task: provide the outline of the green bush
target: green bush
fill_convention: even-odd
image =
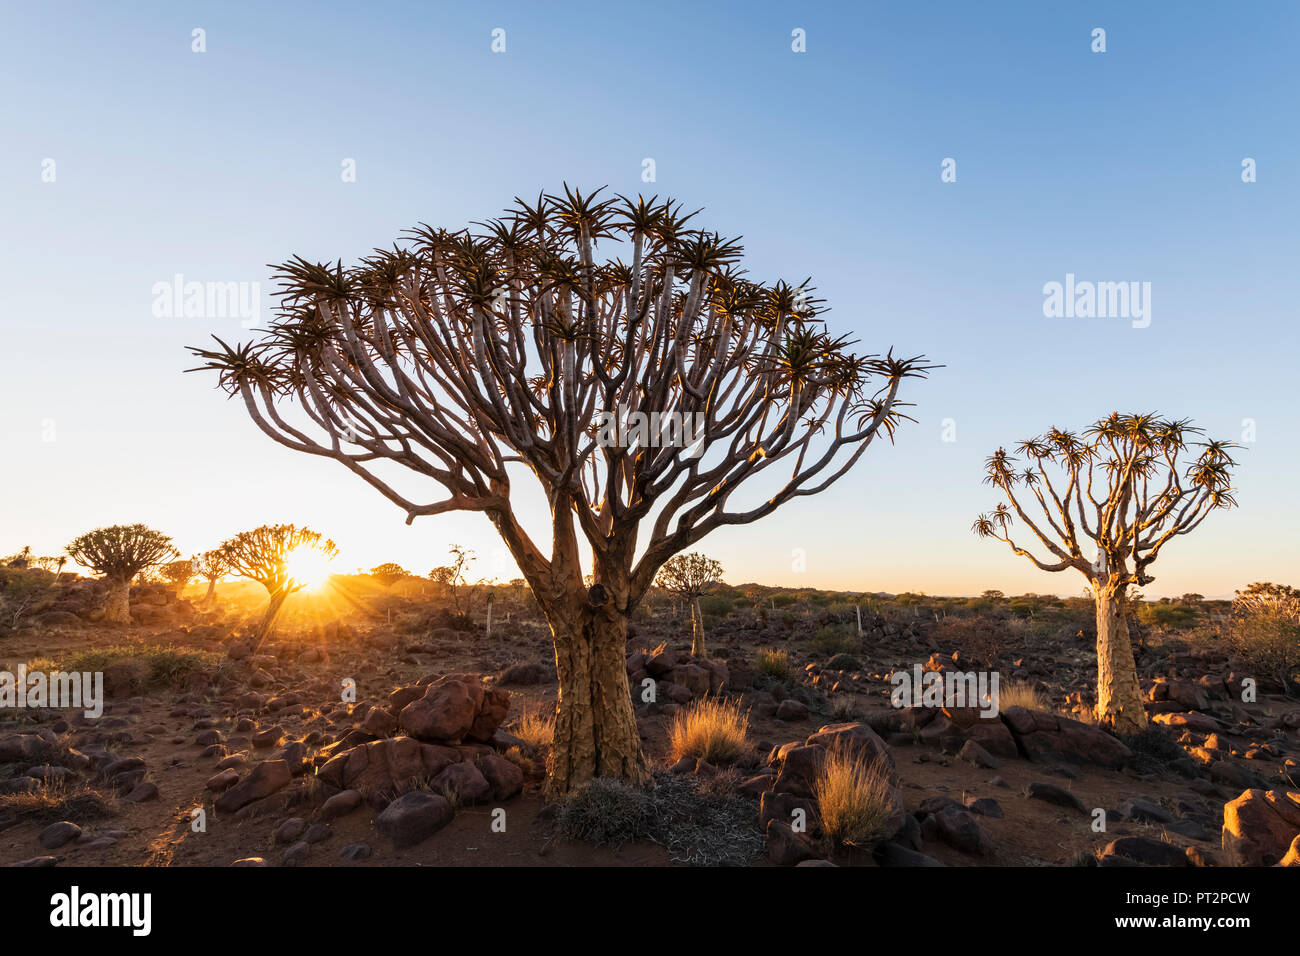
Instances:
[[[198,683],[209,683],[232,669],[230,662],[222,655],[190,648],[152,645],[118,645],[83,652],[58,660],[39,658],[29,661],[28,668],[33,671],[104,672],[106,685],[111,681],[120,689],[130,694],[140,694],[159,687],[176,688]]]
[[[725,618],[733,609],[733,602],[724,596],[718,595],[709,595],[700,599],[700,608],[703,615],[707,618]]]
[[[757,654],[755,660],[755,666],[760,676],[772,678],[781,681],[788,681],[793,675],[794,668],[787,652],[782,649],[762,649]]]
[[[822,626],[808,643],[809,650],[818,655],[832,656],[840,654],[845,654],[858,649],[858,642],[855,631],[843,625],[832,625]]]

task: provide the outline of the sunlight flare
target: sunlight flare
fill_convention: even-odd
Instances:
[[[309,590],[319,590],[327,583],[332,574],[332,557],[317,548],[306,547],[295,549],[288,557],[286,570],[296,586]]]

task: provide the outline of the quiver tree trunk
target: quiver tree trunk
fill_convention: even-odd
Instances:
[[[606,603],[596,607],[586,600],[547,610],[553,635],[559,686],[559,697],[546,795],[553,800],[596,777],[607,777],[643,785],[650,777],[642,753],[626,668],[627,616]]]
[[[1096,614],[1098,673],[1096,715],[1099,721],[1121,736],[1143,731],[1147,725],[1129,633],[1124,585],[1108,581],[1094,582]]]
[[[272,633],[283,605],[289,594],[289,588],[282,586],[271,591],[267,608],[255,636],[255,643],[260,646]]]
[[[210,579],[207,591],[201,603],[201,606],[208,607],[212,606],[215,602],[215,589],[216,579]]]
[[[694,658],[707,658],[707,651],[705,643],[703,623],[698,596],[690,598],[692,630],[692,646],[691,653]]]
[[[109,579],[107,583],[109,589],[104,611],[104,620],[110,623],[131,624],[130,607],[130,578],[126,579]]]

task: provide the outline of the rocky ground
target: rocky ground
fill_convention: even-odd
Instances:
[[[0,862],[13,865],[648,865],[717,861],[786,865],[824,861],[845,865],[1263,865],[1300,863],[1300,704],[1263,680],[1255,702],[1243,702],[1241,667],[1219,650],[1169,641],[1140,653],[1152,731],[1124,743],[1084,721],[1094,666],[1086,640],[1048,639],[998,668],[1004,677],[1038,689],[1043,707],[1008,707],[990,720],[967,708],[891,707],[889,673],[916,663],[935,671],[981,668],[914,618],[869,615],[860,647],[828,656],[815,640],[817,615],[771,627],[758,615],[713,626],[709,660],[690,658],[689,624],[663,611],[637,620],[627,659],[644,747],[661,780],[675,780],[742,830],[717,834],[730,856],[711,856],[705,826],[687,842],[661,837],[595,842],[571,838],[541,794],[546,753],[526,717],[554,712],[554,670],[546,629],[522,607],[499,607],[492,634],[443,608],[409,601],[380,615],[372,609],[318,625],[288,624],[255,654],[231,608],[202,612],[155,589],[135,594],[136,625],[107,625],[65,609],[0,639],[0,670],[41,659],[63,664],[102,650],[109,702],[101,718],[39,708],[0,713]],[[810,781],[833,743],[888,763],[899,808],[890,839],[870,850],[832,850],[820,837]],[[670,756],[668,730],[678,710],[705,695],[735,698],[748,713],[750,750],[729,768]],[[190,657],[145,653],[150,647],[177,647]],[[790,825],[798,808],[811,823],[805,833]],[[772,651],[784,651],[788,672],[770,665]],[[637,692],[654,680],[655,701],[642,702]]]

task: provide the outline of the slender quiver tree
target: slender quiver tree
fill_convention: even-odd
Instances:
[[[1001,449],[987,459],[987,483],[1002,491],[1010,502],[978,517],[972,528],[979,536],[999,539],[1042,570],[1054,572],[1074,568],[1086,578],[1095,599],[1098,667],[1096,716],[1122,736],[1146,727],[1126,614],[1128,591],[1155,580],[1147,571],[1169,541],[1194,530],[1214,510],[1235,505],[1230,484],[1234,443],[1221,441],[1189,442],[1190,436],[1201,433],[1188,422],[1164,420],[1149,414],[1113,415],[1091,426],[1082,437],[1053,427],[1047,434],[1018,443],[1027,467],[1016,472],[1017,459]],[[1047,551],[1041,559],[1011,539],[1009,528],[1018,516]],[[1093,555],[1084,554],[1081,541],[1091,541]]]
[[[228,573],[260,582],[268,591],[268,606],[254,638],[259,646],[272,631],[281,608],[289,595],[301,589],[307,582],[297,580],[291,575],[290,563],[295,552],[302,550],[315,550],[327,557],[333,557],[337,552],[334,543],[317,532],[291,525],[260,526],[252,531],[243,532],[226,541],[221,547],[228,563]]]
[[[723,569],[720,563],[699,553],[692,552],[677,555],[667,560],[659,571],[655,582],[658,587],[681,596],[689,604],[692,624],[692,655],[701,658],[707,657],[699,598],[720,583]]]
[[[349,268],[294,259],[280,267],[282,313],[261,340],[196,351],[268,436],[289,448],[338,461],[404,510],[408,518],[477,510],[494,523],[551,626],[560,688],[547,791],[555,796],[598,775],[642,783],[647,778],[625,668],[627,619],[665,561],[719,527],[757,521],[792,499],[818,493],[848,471],[876,436],[900,423],[898,392],[904,378],[926,374],[923,359],[852,355],[849,342],[823,331],[810,287],[755,283],[736,270],[740,243],[686,227],[692,216],[670,201],[605,199],[564,189],[564,195],[523,202],[471,232],[416,227],[408,239]],[[525,472],[538,483],[550,510],[545,539],[539,546],[522,523],[512,485]],[[590,549],[594,583],[585,585],[580,535]],[[607,243],[631,261],[597,259],[596,246]],[[749,505],[738,492],[761,475]],[[616,425],[626,415],[637,438]],[[642,427],[655,414],[661,429]]]
[[[130,623],[129,597],[131,581],[137,574],[179,555],[169,537],[142,524],[114,526],[92,530],[74,539],[66,548],[67,554],[76,562],[102,575],[110,589],[103,620],[113,623]]]
[[[201,603],[202,607],[209,607],[215,603],[215,585],[219,580],[230,572],[229,556],[219,548],[201,553],[194,557],[192,563],[195,576],[207,581],[209,586]]]

